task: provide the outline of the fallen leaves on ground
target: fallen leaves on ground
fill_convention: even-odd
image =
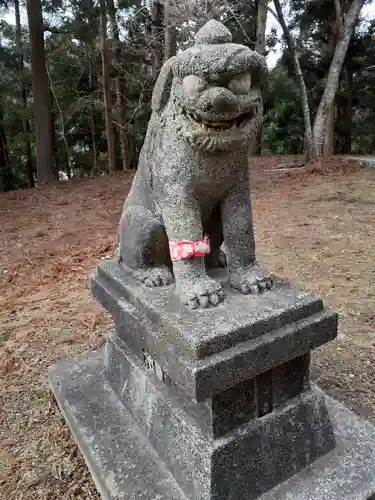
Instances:
[[[90,295],[88,277],[100,260],[114,254],[117,226],[123,202],[132,180],[132,174],[118,174],[111,177],[103,177],[74,182],[64,182],[44,188],[3,194],[0,200],[0,497],[9,500],[95,500],[99,498],[88,471],[50,393],[47,378],[47,367],[59,359],[70,358],[88,349],[94,349],[104,342],[110,319]],[[374,217],[375,201],[375,169],[359,170],[334,157],[302,169],[281,169],[291,158],[268,157],[254,160],[251,172],[255,224],[259,257],[273,272],[300,283],[321,296],[341,314],[339,340],[317,351],[315,362],[318,380],[329,392],[353,407],[375,417],[375,404],[372,395],[375,373],[375,315],[373,311],[373,299],[375,292],[375,263],[372,256],[375,243]]]

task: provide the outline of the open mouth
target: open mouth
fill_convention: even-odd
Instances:
[[[240,128],[244,125],[248,123],[254,116],[254,111],[252,110],[239,116],[233,119],[229,120],[216,120],[218,121],[204,119],[198,115],[189,111],[184,108],[183,113],[188,119],[193,121],[205,128],[218,131],[220,130],[233,128],[234,127]]]

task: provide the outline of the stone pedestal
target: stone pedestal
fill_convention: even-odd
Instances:
[[[99,490],[105,499],[222,500],[239,500],[305,498],[368,500],[375,489],[375,481],[366,476],[365,458],[373,463],[375,459],[375,430],[310,385],[309,378],[310,351],[336,337],[338,315],[324,308],[321,299],[280,280],[272,290],[260,296],[244,296],[225,285],[227,296],[225,303],[213,309],[193,311],[180,305],[173,292],[173,287],[148,289],[133,279],[130,273],[111,260],[102,264],[92,279],[93,294],[114,318],[115,329],[108,339],[104,350],[84,356],[75,362],[55,365],[50,372],[51,384],[59,404],[90,467]],[[356,422],[348,429],[345,423],[347,419]],[[348,469],[355,470],[354,478],[350,481]],[[348,495],[344,496],[346,479]],[[311,486],[317,483],[311,497]],[[333,493],[326,496],[329,487]]]

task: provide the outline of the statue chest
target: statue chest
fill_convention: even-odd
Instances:
[[[247,169],[247,151],[226,152],[222,151],[211,153],[194,149],[184,141],[179,141],[176,136],[166,134],[161,142],[162,146],[154,150],[153,165],[154,192],[156,199],[164,200],[185,193],[190,193],[198,199],[202,207],[212,208],[230,193],[243,176],[243,169]]]
[[[193,165],[191,170],[187,179],[187,187],[192,188],[202,203],[216,203],[225,197],[235,186],[239,177],[238,166],[237,162],[230,161],[230,158],[217,157],[213,156],[211,157],[204,157],[199,160],[196,165]]]

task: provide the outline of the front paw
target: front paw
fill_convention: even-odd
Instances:
[[[196,279],[184,279],[177,283],[177,292],[182,303],[193,309],[200,308],[206,308],[210,305],[215,306],[223,300],[224,294],[221,284],[215,280],[207,276]]]
[[[245,294],[258,294],[267,289],[271,289],[273,285],[273,281],[269,273],[258,263],[255,263],[242,269],[236,269],[230,272],[230,280],[231,286]]]
[[[150,288],[156,287],[160,287],[170,285],[174,280],[173,274],[167,266],[156,266],[154,267],[150,267],[145,269],[141,269],[133,272],[136,278],[142,282],[146,286]]]

